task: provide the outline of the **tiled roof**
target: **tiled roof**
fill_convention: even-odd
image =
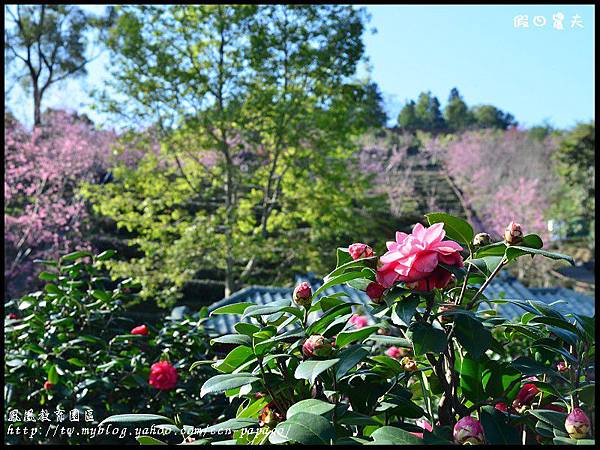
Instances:
[[[594,298],[565,288],[527,288],[516,279],[508,276],[503,276],[494,280],[485,292],[486,296],[491,299],[499,298],[529,300],[537,300],[547,303],[552,303],[558,300],[567,302],[556,306],[563,311],[592,316],[595,312]],[[249,286],[213,304],[208,308],[210,312],[222,306],[242,302],[251,302],[261,306],[276,301],[287,303],[291,302],[292,288],[259,286]],[[325,290],[324,294],[329,295],[341,292],[346,293],[348,302],[356,302],[362,304],[353,307],[355,311],[367,316],[372,323],[377,321],[367,312],[371,309],[366,307],[370,302],[368,296],[363,292],[344,285],[336,285]],[[213,316],[209,318],[206,324],[211,334],[216,335],[235,333],[234,325],[239,322],[241,316],[228,314]],[[498,314],[510,319],[521,316],[524,311],[516,305],[509,304],[492,304],[493,308],[497,310]],[[310,274],[308,277],[297,277],[297,281],[308,281],[311,285],[313,293],[323,282]],[[483,304],[480,309],[490,309],[489,305]],[[243,321],[250,322],[248,318]]]

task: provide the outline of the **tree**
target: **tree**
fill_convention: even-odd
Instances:
[[[415,109],[415,113],[419,121],[421,128],[421,130],[436,133],[444,130],[446,126],[440,107],[439,100],[429,92],[423,92],[419,95]]]
[[[398,122],[398,126],[403,130],[409,132],[414,132],[419,129],[421,125],[416,113],[416,106],[415,101],[411,100],[406,103],[400,112],[397,120]]]
[[[513,116],[509,113],[505,113],[493,105],[479,105],[472,108],[472,113],[478,128],[488,128],[505,130],[512,126],[518,125]]]
[[[34,108],[34,126],[41,126],[41,109],[43,98],[49,87],[68,78],[85,75],[86,71],[85,67],[92,59],[85,54],[88,41],[87,33],[90,29],[103,23],[102,19],[86,13],[81,8],[71,5],[56,5],[43,4],[39,5],[5,5],[5,12],[11,20],[11,27],[5,27],[5,68],[16,67],[15,78],[32,91]]]
[[[561,195],[555,209],[557,216],[564,220],[571,220],[577,216],[581,217],[589,224],[592,234],[594,229],[595,213],[595,122],[578,124],[574,129],[564,135],[554,156],[558,173],[560,177],[563,195]]]
[[[263,6],[178,6],[121,7],[109,43],[113,59],[113,90],[128,99],[127,103],[103,94],[102,103],[135,126],[142,121],[155,124],[162,147],[156,161],[148,160],[147,175],[155,165],[165,171],[154,180],[163,188],[149,188],[143,174],[115,173],[115,181],[129,185],[132,177],[141,185],[114,202],[102,194],[101,209],[122,225],[130,223],[138,237],[134,240],[139,246],[146,245],[144,258],[130,262],[145,273],[166,271],[165,266],[174,260],[179,276],[162,282],[163,303],[172,301],[182,283],[209,267],[221,272],[226,295],[266,267],[272,275],[284,266],[290,269],[299,262],[290,248],[299,245],[312,247],[309,256],[314,257],[322,240],[345,231],[334,226],[340,215],[362,217],[353,210],[353,203],[360,200],[360,177],[348,178],[353,151],[352,138],[367,126],[357,113],[362,95],[350,95],[358,86],[351,80],[365,51],[361,39],[364,17],[362,10],[340,5],[302,6],[267,5]],[[336,190],[337,205],[328,210],[320,203],[319,187],[324,192]],[[145,197],[152,206],[143,211],[130,212],[129,201]],[[316,226],[328,222],[329,228]]]
[[[90,123],[77,116],[60,111],[48,111],[44,119],[44,124],[30,132],[15,120],[7,120],[5,130],[5,187],[4,191],[5,209],[5,276],[8,281],[5,290],[11,295],[18,293],[24,282],[29,281],[34,274],[32,259],[53,257],[62,252],[67,252],[77,248],[86,248],[90,245],[83,237],[87,214],[84,202],[77,194],[77,189],[82,180],[98,181],[105,172],[109,162],[111,145],[115,135],[107,131],[99,131]]]
[[[460,95],[457,88],[453,88],[450,93],[447,105],[444,111],[444,116],[450,132],[457,132],[465,130],[473,124],[474,120],[472,113],[469,111],[468,107]]]

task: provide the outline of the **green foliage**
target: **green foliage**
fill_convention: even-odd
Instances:
[[[73,409],[93,411],[94,423],[82,422],[77,426],[95,426],[107,416],[151,411],[166,416],[179,415],[185,422],[207,422],[213,413],[215,407],[200,400],[197,391],[206,371],[205,367],[189,371],[192,363],[207,356],[210,351],[202,323],[204,319],[196,320],[166,321],[157,327],[149,326],[148,336],[130,334],[130,330],[138,324],[128,317],[123,307],[135,285],[131,278],[113,284],[99,266],[99,260],[106,260],[110,253],[95,255],[89,252],[74,252],[55,262],[47,262],[48,269],[41,278],[48,280],[45,289],[5,303],[5,309],[18,311],[18,318],[5,321],[5,408],[22,411],[32,409],[38,414],[41,409],[49,411],[51,420],[57,407],[68,413]],[[148,384],[149,367],[162,358],[168,358],[178,371],[179,379],[177,389],[170,391],[158,391]],[[72,443],[91,442],[92,436],[74,435],[51,438],[54,443]],[[47,442],[47,437],[41,434],[34,438],[34,442]],[[46,380],[55,385],[48,389],[43,388]],[[11,442],[22,437],[14,435],[6,438]]]

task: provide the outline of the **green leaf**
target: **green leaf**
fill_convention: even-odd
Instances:
[[[244,363],[249,360],[253,358],[253,352],[251,348],[247,346],[240,345],[232,350],[225,358],[224,360],[219,363],[214,365],[213,367],[221,372],[228,373],[232,372],[239,367]]]
[[[136,439],[141,445],[167,445],[166,443],[159,440],[150,436],[140,436],[136,437]]]
[[[507,423],[506,417],[502,413],[491,406],[484,406],[481,411],[480,421],[485,431],[486,444],[519,445],[520,443],[520,434],[518,430]]]
[[[284,307],[290,306],[291,300],[285,299],[272,302],[266,305],[253,305],[246,308],[241,318],[241,320],[247,317],[252,317],[265,315],[269,315],[280,311]]]
[[[402,347],[403,348],[412,348],[412,344],[410,340],[403,338],[393,336],[379,335],[371,335],[366,341],[370,340],[382,345]]]
[[[173,423],[172,420],[164,416],[153,414],[123,414],[111,416],[103,420],[99,425],[102,425],[110,423],[125,424],[134,424],[155,422],[159,421]]]
[[[107,260],[112,258],[118,252],[115,250],[110,249],[105,251],[97,255],[96,260],[101,261]]]
[[[572,265],[576,264],[571,256],[558,253],[549,252],[544,250],[539,249],[520,246],[509,246],[506,250],[506,258],[510,261],[524,255],[540,255],[551,259],[558,260],[562,260],[566,261]]]
[[[252,343],[252,339],[250,336],[243,334],[231,334],[227,335],[211,339],[210,344],[212,345],[215,343],[229,344],[244,345],[250,346]]]
[[[415,322],[408,329],[410,333],[415,355],[422,355],[428,352],[439,353],[443,352],[447,345],[447,341],[446,336],[443,330],[431,326],[430,324],[421,322]]]
[[[375,442],[374,443],[378,445],[422,445],[424,444],[423,440],[400,428],[389,426],[383,426],[374,431],[371,435]]]
[[[523,247],[533,248],[537,249],[541,249],[543,246],[543,242],[541,238],[537,235],[535,234],[529,234],[524,236],[521,245]]]
[[[566,432],[564,425],[567,415],[568,414],[552,410],[532,409],[528,410],[529,414],[530,414],[542,421],[547,423],[551,425],[555,428],[563,432]]]
[[[280,439],[283,438],[287,441],[293,441],[305,445],[317,444],[326,445],[331,444],[335,438],[335,433],[332,424],[322,416],[305,412],[298,412],[285,421],[278,424],[274,431],[269,438],[272,443],[271,438],[278,439],[281,443]]]
[[[471,247],[474,236],[474,232],[472,226],[467,222],[461,219],[448,214],[439,212],[440,213],[430,213],[425,215],[430,225],[437,223],[444,223],[444,228],[447,238],[461,242]]]
[[[364,278],[364,274],[360,271],[354,271],[352,272],[348,272],[334,277],[330,279],[318,288],[313,295],[313,298],[315,298],[323,292],[330,287],[337,285],[342,284],[348,281],[359,278]]]
[[[233,418],[219,424],[213,425],[209,427],[202,429],[203,434],[217,432],[220,430],[236,430],[258,425],[258,420],[255,418]]]
[[[87,257],[91,257],[94,255],[90,252],[88,251],[76,251],[63,256],[61,258],[62,261],[73,261],[82,258]]]
[[[56,274],[50,273],[46,271],[41,271],[38,277],[42,280],[48,281],[52,281],[58,279],[58,277]]]
[[[420,302],[420,298],[417,296],[410,296],[408,297],[396,302],[392,308],[391,320],[394,324],[404,326],[409,326],[412,319]]]
[[[316,377],[331,367],[338,363],[339,359],[335,359],[325,360],[307,360],[300,363],[296,369],[294,375],[296,379],[307,379],[311,385],[314,384]]]
[[[353,342],[357,341],[361,342],[371,335],[377,332],[379,328],[378,326],[367,326],[357,330],[340,332],[335,339],[336,347],[341,348]]]
[[[238,373],[232,374],[217,375],[207,380],[203,385],[201,389],[200,397],[204,397],[206,394],[217,393],[221,393],[227,390],[236,388],[259,380],[259,378],[250,374]]]
[[[460,365],[460,386],[465,397],[469,400],[474,403],[484,400],[486,398],[482,382],[483,378],[484,363],[478,359],[474,359],[468,354],[462,358]]]
[[[58,384],[60,378],[57,370],[57,366],[55,365],[51,365],[48,371],[48,381],[54,385]]]
[[[91,291],[91,293],[93,297],[103,301],[107,301],[111,299],[111,295],[105,291],[103,290],[96,289]]]
[[[239,322],[234,325],[235,330],[239,333],[245,335],[247,335],[251,337],[252,335],[260,330],[260,329],[261,328],[256,325],[244,322]]]
[[[338,318],[343,315],[351,313],[351,306],[346,303],[335,306],[326,312],[318,320],[314,322],[307,328],[306,333],[309,336],[315,334],[320,334],[333,322]]]
[[[339,363],[337,367],[336,374],[336,378],[340,378],[346,374],[369,354],[369,350],[365,347],[360,345],[356,345],[348,348],[338,354]]]
[[[252,306],[257,304],[250,302],[238,302],[240,303],[235,303],[227,305],[217,308],[211,312],[210,311],[210,316],[222,314],[243,314],[248,307]]]
[[[550,373],[553,371],[551,369],[541,364],[530,358],[521,356],[516,359],[511,363],[512,367],[513,367],[524,375],[529,376],[534,375],[538,375],[546,373]]]
[[[464,348],[470,353],[473,358],[478,359],[484,354],[491,344],[492,338],[491,332],[478,320],[467,315],[460,314],[455,316],[454,320],[455,324],[455,334],[458,341],[461,345]]]
[[[335,405],[330,403],[315,399],[305,399],[307,400],[302,400],[296,403],[289,408],[286,415],[288,419],[294,415],[303,412],[319,415],[325,415],[330,412],[335,408]]]

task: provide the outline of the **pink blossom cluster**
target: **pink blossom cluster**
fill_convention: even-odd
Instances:
[[[98,181],[105,175],[111,156],[111,145],[115,139],[114,132],[97,130],[90,121],[63,111],[51,111],[46,114],[44,125],[29,131],[11,117],[6,120],[5,133],[5,270],[7,293],[11,295],[17,293],[19,283],[27,282],[34,275],[32,261],[36,258],[46,259],[77,249],[88,249],[90,245],[82,240],[83,225],[86,218],[86,206],[76,190],[82,181]]]

